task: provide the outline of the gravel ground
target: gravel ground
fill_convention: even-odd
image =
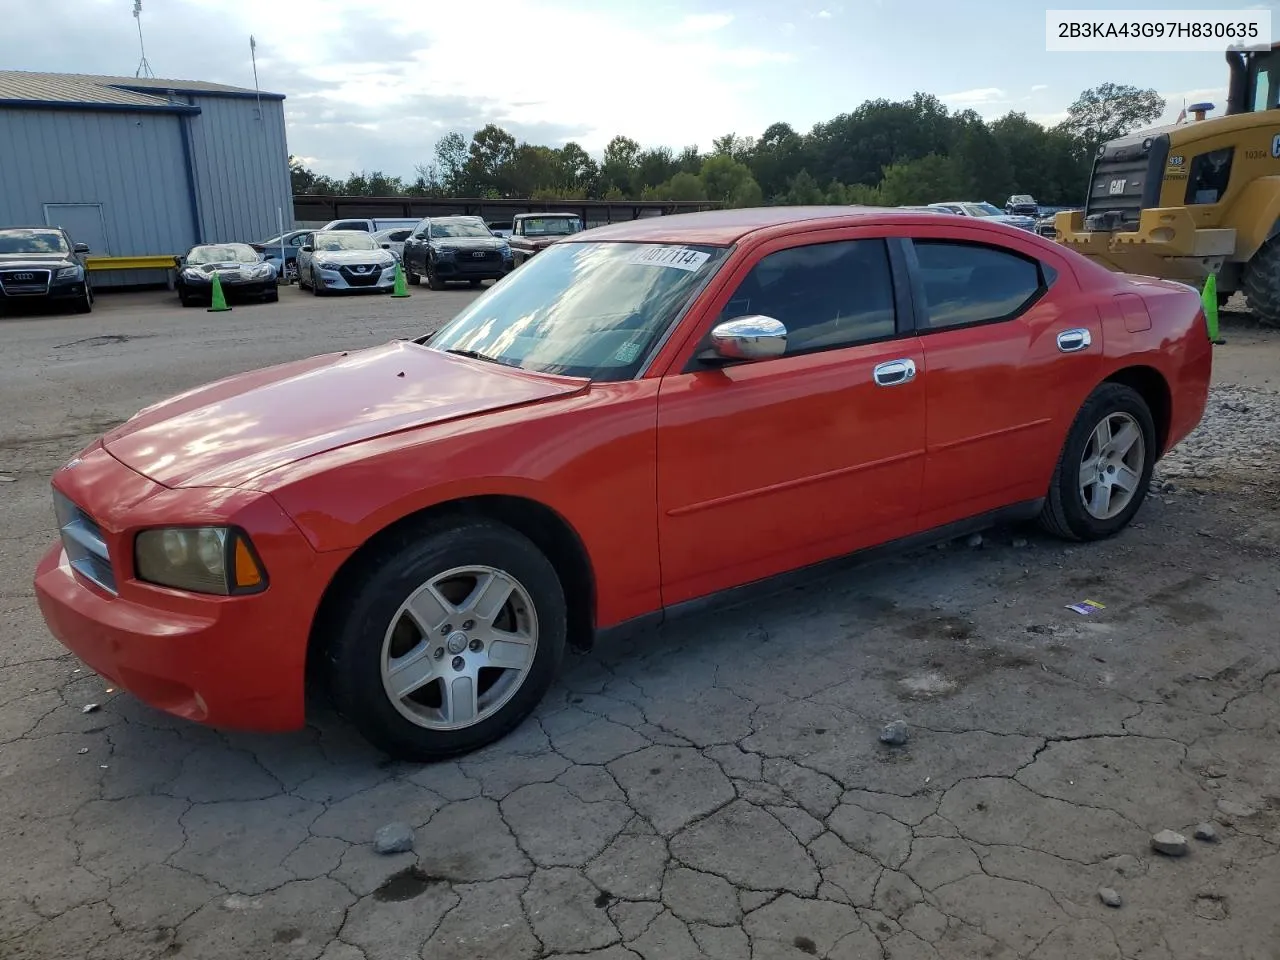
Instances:
[[[10,960],[217,958],[343,960],[595,958],[599,960],[1022,959],[1046,960],[1259,960],[1278,956],[1280,884],[1280,652],[1277,648],[1280,430],[1280,337],[1229,317],[1206,423],[1160,467],[1154,495],[1130,531],[1105,544],[1067,546],[1026,529],[1001,530],[848,572],[574,658],[538,713],[505,741],[451,764],[389,764],[323,711],[302,732],[272,738],[214,731],[168,719],[103,684],[48,638],[30,592],[31,567],[53,536],[46,477],[86,440],[148,402],[218,376],[296,356],[422,332],[452,313],[470,293],[415,291],[411,299],[313,299],[288,290],[277,308],[240,308],[217,317],[155,297],[104,297],[93,316],[4,321],[0,380],[0,502],[0,886],[0,957]],[[1086,598],[1105,605],[1087,617],[1065,608]]]

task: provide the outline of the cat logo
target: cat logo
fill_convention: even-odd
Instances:
[[[1280,158],[1280,134],[1276,134],[1273,138],[1271,148],[1271,156],[1274,158]]]

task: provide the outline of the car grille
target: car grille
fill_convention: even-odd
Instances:
[[[340,267],[339,273],[350,286],[375,286],[381,275],[381,267],[376,265],[352,265]]]
[[[491,274],[501,260],[501,254],[497,251],[460,251],[455,258],[456,270],[462,274],[472,273]]]
[[[1145,150],[1136,142],[1120,147],[1110,147],[1095,161],[1084,212],[1085,225],[1088,230],[1133,230],[1138,226],[1142,209],[1157,205],[1169,147],[1168,136],[1164,135],[1153,139],[1151,146]]]
[[[50,269],[19,269],[0,271],[0,288],[6,296],[44,295],[48,293],[52,274]]]
[[[92,518],[62,494],[55,490],[53,494],[56,515],[63,547],[71,567],[88,580],[112,594],[118,593],[108,548],[100,528]]]

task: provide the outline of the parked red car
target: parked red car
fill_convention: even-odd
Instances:
[[[304,720],[304,677],[316,678],[366,738],[398,757],[428,760],[471,750],[504,735],[532,710],[552,682],[567,643],[586,647],[598,632],[649,622],[756,581],[876,547],[962,534],[1002,520],[1034,517],[1063,538],[1094,541],[1124,529],[1144,501],[1154,462],[1196,426],[1205,408],[1212,354],[1198,293],[1178,283],[1117,275],[1029,232],[983,222],[896,210],[776,207],[661,217],[594,229],[555,244],[473,302],[433,336],[307,359],[222,380],[148,408],[83,451],[52,478],[62,538],[39,563],[34,586],[51,631],[98,673],[162,710],[209,724],[264,730],[297,728]]]

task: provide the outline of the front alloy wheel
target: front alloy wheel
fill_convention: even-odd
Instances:
[[[1136,494],[1144,472],[1146,453],[1141,427],[1133,416],[1122,411],[1105,416],[1090,435],[1080,466],[1079,483],[1082,502],[1089,515],[1098,521],[1107,521],[1122,513]]]
[[[369,741],[400,760],[430,761],[469,752],[504,736],[534,709],[554,679],[565,649],[567,614],[564,593],[554,566],[532,541],[513,529],[485,518],[442,518],[405,531],[371,552],[331,599],[332,611],[321,615],[333,628],[322,640],[330,690],[337,707]]]
[[[534,604],[526,588],[510,574],[490,566],[466,566],[443,571],[415,591],[398,610],[384,637],[382,652],[382,677],[384,690],[398,710],[410,721],[431,730],[456,730],[483,721],[501,709],[519,689],[533,663],[538,643],[538,626]]]

